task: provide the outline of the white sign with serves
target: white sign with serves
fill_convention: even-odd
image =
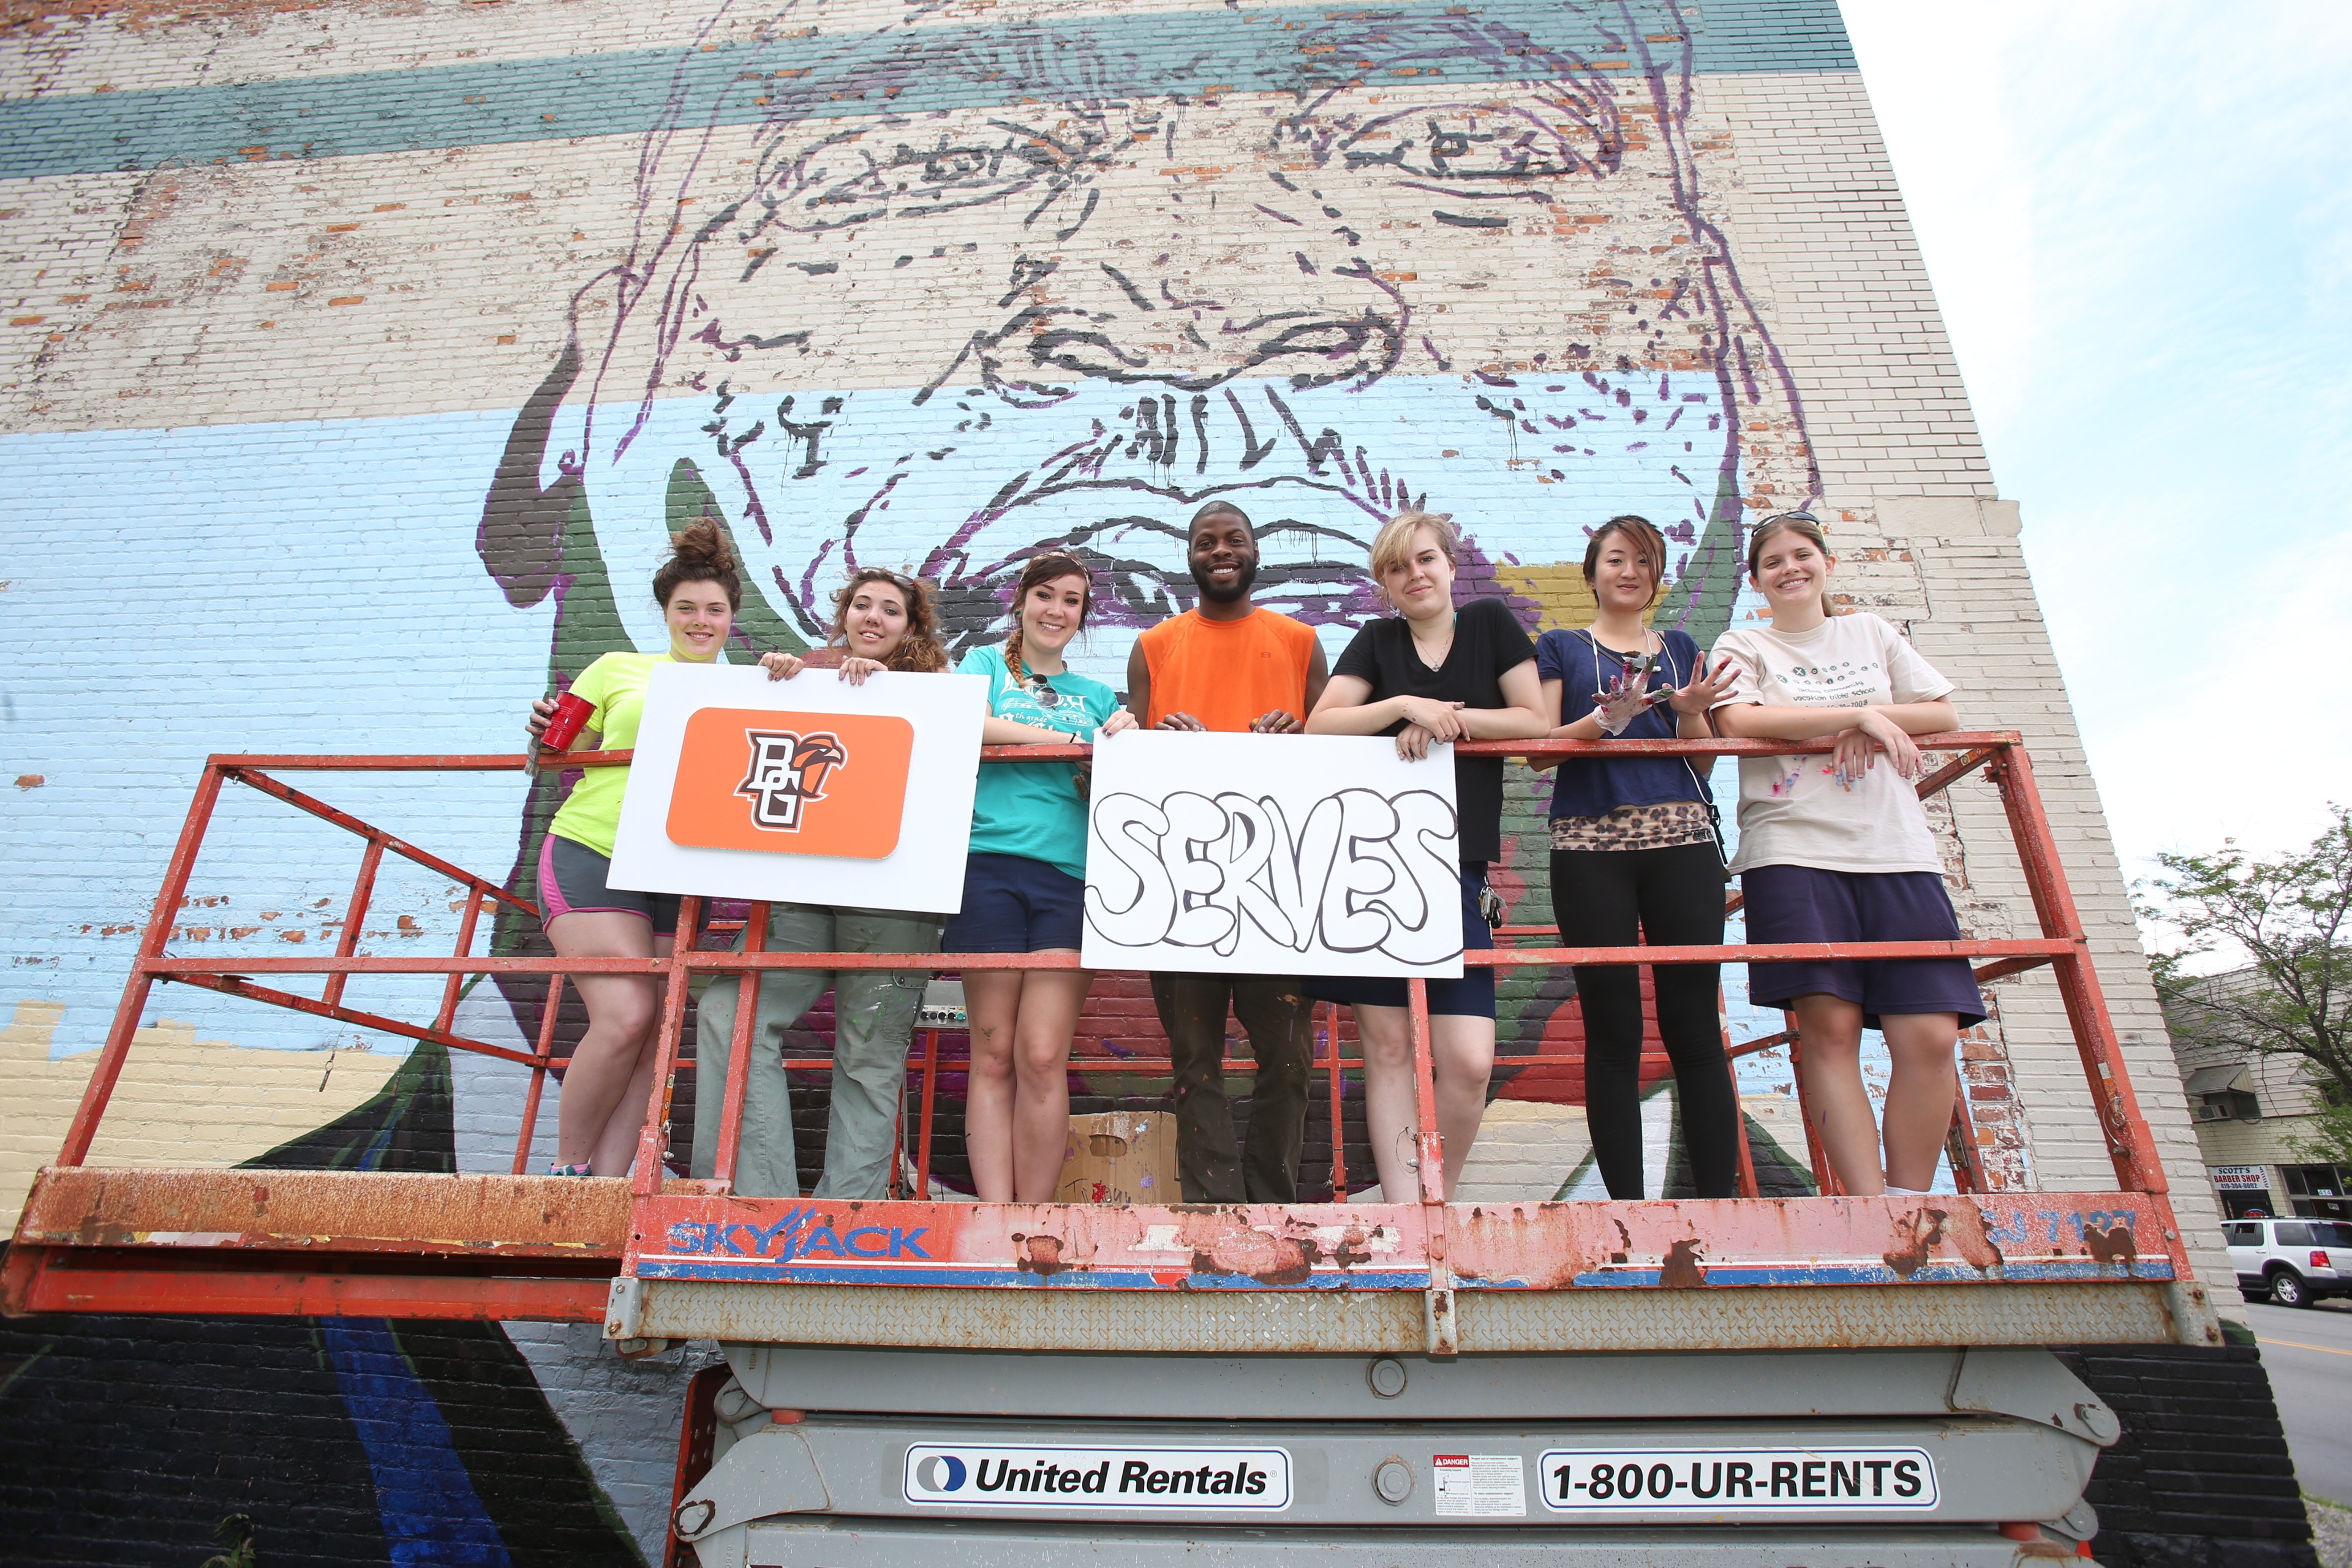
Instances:
[[[1463,971],[1463,923],[1454,769],[1450,746],[1434,746],[1425,761],[1401,761],[1390,738],[1138,731],[1126,732],[1097,744],[1091,783],[1083,962],[1089,968],[1306,975],[1459,977]]]

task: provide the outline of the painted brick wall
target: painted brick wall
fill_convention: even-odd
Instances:
[[[1844,592],[1905,626],[1979,721],[2024,730],[2184,1222],[2201,1248],[2213,1219],[2081,745],[1906,219],[1832,0],[1648,0],[1604,14],[1523,0],[1345,10],[1199,0],[848,0],[742,9],[568,0],[450,6],[27,2],[0,22],[1,721],[16,787],[0,789],[0,952],[60,1058],[99,1043],[198,760],[214,750],[476,751],[510,746],[523,706],[610,648],[663,645],[646,585],[670,528],[708,512],[727,522],[752,570],[741,650],[806,643],[845,561],[915,567],[940,580],[959,647],[995,636],[1003,585],[1024,554],[1049,542],[1094,553],[1106,607],[1076,662],[1118,684],[1133,636],[1192,593],[1167,530],[1211,494],[1239,498],[1267,529],[1265,601],[1311,620],[1333,654],[1371,608],[1360,547],[1381,518],[1412,500],[1455,512],[1474,544],[1465,590],[1504,597],[1531,628],[1581,625],[1584,529],[1621,510],[1654,517],[1675,542],[1666,618],[1711,637],[1752,609],[1731,573],[1749,518],[1812,497],[1835,517]],[[175,942],[210,952],[283,952],[334,937],[357,847],[251,797],[230,796]],[[2047,981],[2010,981],[1967,1050],[1970,1093],[2000,1179],[2090,1187],[2109,1178]],[[692,1357],[623,1369],[574,1331],[515,1330],[509,1342],[639,1549],[659,1549],[671,1410]],[[492,876],[522,875],[564,783],[481,773],[433,784],[331,780],[335,802]],[[1570,1184],[1580,1155],[1572,1089],[1504,1063],[1490,1179],[1499,1194]],[[2020,875],[1989,794],[1965,786],[1943,823],[1957,900],[1981,934],[2030,929]],[[460,1169],[505,1168],[520,1077],[477,1058],[450,1068],[450,1157]],[[253,1051],[360,1044],[310,1023],[167,992],[144,1023]],[[384,886],[364,937],[382,951],[433,951],[455,928],[450,888],[415,877]],[[1524,921],[1548,915],[1539,784],[1515,774],[1499,884]],[[1556,976],[1506,986],[1504,1053],[1575,1037],[1574,1005]],[[536,1022],[536,995],[479,987],[461,1026],[511,1044]],[[1157,1033],[1132,984],[1106,982],[1085,1028],[1132,1045]],[[355,986],[363,1005],[430,1012],[429,984]],[[1742,1086],[1772,1125],[1786,1063],[1754,1061]],[[1738,1032],[1773,1030],[1729,976]]]
[[[2116,1568],[2300,1568],[2315,1563],[2311,1532],[2259,1352],[2250,1344],[2221,1347],[2086,1346],[2061,1352],[2061,1360],[2119,1415],[2126,1435],[2098,1459],[2085,1499],[2100,1513],[2099,1560]]]

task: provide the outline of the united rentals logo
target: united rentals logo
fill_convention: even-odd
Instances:
[[[908,1503],[1037,1510],[1069,1509],[1203,1511],[1283,1511],[1290,1505],[1290,1456],[1284,1448],[1140,1448],[916,1444],[906,1454],[903,1493]]]
[[[746,731],[751,751],[749,770],[733,793],[752,799],[752,820],[759,827],[794,832],[800,828],[804,806],[825,798],[824,786],[834,771],[848,767],[850,755],[836,734],[829,731],[802,734],[788,731]]]
[[[692,712],[685,728],[667,823],[667,837],[683,846],[877,859],[892,854],[900,837],[914,738],[911,722],[898,716],[706,708]]]

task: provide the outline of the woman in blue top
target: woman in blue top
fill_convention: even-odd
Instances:
[[[1704,771],[1683,757],[1629,757],[1562,760],[1550,807],[1552,903],[1563,946],[1712,945],[1723,941],[1725,875]],[[1598,611],[1590,629],[1547,631],[1537,643],[1538,670],[1555,740],[1709,738],[1708,710],[1730,686],[1724,666],[1710,678],[1694,640],[1678,629],[1654,631],[1645,621],[1660,593],[1666,551],[1661,532],[1644,518],[1614,517],[1591,534],[1581,569]],[[1718,1018],[1718,965],[1653,966],[1658,1026],[1674,1066],[1685,1148],[1698,1197],[1735,1196],[1738,1108]],[[1578,966],[1574,973],[1585,1026],[1586,1117],[1596,1160],[1612,1198],[1636,1201],[1645,1196],[1639,1085],[1643,1016],[1637,968]]]
[[[1049,1202],[1058,1184],[1067,1131],[1067,1064],[1075,1026],[1093,976],[1086,970],[972,970],[963,974],[972,1053],[964,1127],[976,1194],[982,1202]],[[942,947],[948,952],[1076,952],[1081,942],[1087,828],[1074,763],[984,763],[978,772],[966,881],[960,911],[945,928]],[[1059,552],[1034,558],[1017,582],[1013,629],[1002,646],[975,648],[957,670],[990,678],[986,744],[1061,744],[1113,734],[1136,724],[1109,686],[1067,670],[1063,656],[1091,608],[1090,576],[1081,561]]]

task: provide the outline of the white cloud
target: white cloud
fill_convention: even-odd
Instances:
[[[2336,479],[2352,440],[2352,6],[2291,3],[2248,9],[2173,3],[1982,4],[1963,9],[1883,0],[1844,0],[1843,9],[2004,497],[2021,501],[2036,583],[2127,870],[2159,848],[2209,847],[2227,833],[2261,850],[2309,842],[2330,798],[2352,798],[2352,733],[2325,663],[2343,637],[2352,571]]]

